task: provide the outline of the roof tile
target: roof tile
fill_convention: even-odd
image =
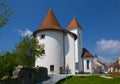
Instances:
[[[81,26],[80,25],[74,17],[68,26],[67,29],[69,29],[73,28],[78,27],[82,30]]]
[[[52,10],[53,9],[49,9],[42,23],[39,28],[40,29],[56,29],[61,30],[61,28]]]
[[[83,48],[82,58],[83,57],[93,57],[94,59],[94,57],[87,49]]]

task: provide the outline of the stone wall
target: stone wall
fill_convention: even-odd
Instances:
[[[35,82],[41,81],[45,80],[48,76],[47,72],[48,74],[47,68],[42,67],[32,68],[25,67],[21,66],[17,66],[19,67],[16,67],[15,71],[13,72],[13,76],[12,77],[5,80],[1,80],[0,83],[1,84],[35,84]]]

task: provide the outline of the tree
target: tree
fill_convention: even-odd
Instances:
[[[15,51],[14,52],[17,59],[16,59],[19,63],[19,64],[24,66],[33,67],[35,64],[35,57],[38,56],[43,56],[44,52],[44,45],[43,44],[39,44],[37,39],[33,38],[29,36],[24,37],[17,45],[16,44]]]
[[[12,73],[17,65],[17,62],[16,62],[14,54],[9,52],[5,52],[1,54],[0,55],[0,77],[2,77],[6,75],[11,76],[12,76]]]
[[[21,40],[16,46],[14,51],[12,52],[4,51],[6,52],[0,53],[0,78],[6,75],[8,76],[12,76],[12,72],[13,72],[16,66],[21,65],[25,66],[32,67],[35,65],[35,57],[38,56],[43,56],[44,52],[44,46],[43,44],[39,44],[37,39],[27,36]]]
[[[10,9],[8,9],[9,4],[8,4],[7,0],[0,0],[0,27],[3,27],[9,20],[9,16],[14,12],[10,11]]]

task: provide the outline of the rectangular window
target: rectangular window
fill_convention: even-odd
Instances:
[[[54,70],[54,65],[50,65],[50,71],[53,72]]]
[[[87,60],[87,69],[89,69],[89,60]]]
[[[42,34],[40,38],[43,39],[45,39],[45,34]]]

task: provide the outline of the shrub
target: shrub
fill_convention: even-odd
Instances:
[[[6,75],[2,77],[1,80],[6,80],[10,78],[10,77]]]
[[[120,77],[120,72],[113,72],[109,74],[112,76],[110,77]]]

